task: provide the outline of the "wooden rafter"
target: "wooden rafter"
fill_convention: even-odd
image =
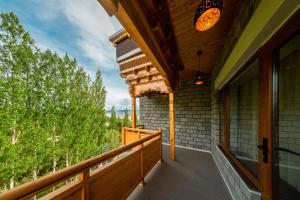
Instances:
[[[123,25],[131,36],[142,50],[147,57],[160,73],[164,80],[170,92],[173,91],[179,82],[179,71],[184,68],[177,50],[177,46],[169,13],[168,4],[166,0],[158,1],[125,0],[119,0],[117,4],[117,10],[113,13]],[[108,13],[112,13],[109,7],[104,7]]]

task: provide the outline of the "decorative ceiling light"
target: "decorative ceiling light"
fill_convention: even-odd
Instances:
[[[223,3],[222,0],[202,0],[199,6],[197,7],[194,20],[196,30],[201,31],[205,31],[211,28],[216,24],[219,19],[220,18],[223,7]]]
[[[200,70],[200,57],[202,53],[202,52],[200,49],[197,53],[198,59],[199,71],[197,75],[196,79],[194,83],[196,84],[194,85],[201,85],[205,84],[202,74]]]

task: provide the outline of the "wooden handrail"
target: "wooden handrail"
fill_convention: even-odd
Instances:
[[[124,127],[124,130],[127,131],[138,131],[142,133],[147,133],[154,134],[160,131],[150,130],[143,129],[137,128],[130,128]]]
[[[83,173],[83,171],[89,170],[92,167],[106,160],[135,147],[144,143],[158,136],[162,136],[160,131],[146,131],[152,134],[135,142],[133,142],[127,145],[124,145],[110,151],[97,156],[78,163],[60,170],[54,173],[45,176],[33,181],[26,183],[15,188],[0,194],[0,200],[20,199],[24,199],[30,197],[55,185],[69,178],[77,175]],[[138,129],[126,128],[128,130],[136,130]],[[141,129],[143,133],[146,130]]]

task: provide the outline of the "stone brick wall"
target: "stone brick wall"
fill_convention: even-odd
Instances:
[[[185,81],[180,84],[179,88],[175,91],[174,96],[175,126],[175,144],[181,146],[206,150],[210,151],[211,147],[210,128],[211,130],[210,107],[210,85],[209,83],[204,86],[196,86],[190,81]],[[152,94],[147,97],[140,97],[140,124],[144,124],[145,128],[150,129],[156,129],[161,127],[163,131],[163,142],[169,143],[169,111],[168,96],[160,94]]]
[[[219,148],[220,147],[214,146],[212,149],[212,153],[217,166],[222,175],[223,178],[234,200],[257,200],[261,199],[261,194],[257,192],[252,190],[248,187],[240,176],[236,171],[229,161],[227,159]]]
[[[158,128],[162,128],[163,138],[163,142],[165,143],[169,143],[169,108],[168,101],[169,103],[168,95],[164,94],[153,93],[148,96],[140,97],[140,103],[139,101],[140,106],[139,117],[139,124],[143,124],[144,128],[148,129],[157,130]]]

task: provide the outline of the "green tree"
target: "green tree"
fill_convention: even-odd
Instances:
[[[106,92],[103,84],[100,70],[96,73],[96,77],[93,81],[77,63],[75,59],[70,58],[67,54],[62,58],[54,52],[47,50],[43,52],[36,47],[28,32],[24,30],[17,17],[12,13],[0,13],[0,163],[0,190],[6,190],[31,179],[35,179],[44,175],[106,151],[119,145],[119,135],[115,132],[109,132],[106,128],[105,102]],[[113,116],[110,120],[113,130],[117,130],[117,121],[115,110]]]
[[[112,106],[110,119],[109,122],[109,129],[116,130],[117,130],[118,126],[117,128],[117,122],[118,124],[117,119],[115,106]]]
[[[130,127],[131,124],[129,123],[131,123],[129,119],[129,115],[128,110],[126,107],[124,115],[123,124],[125,127]]]

